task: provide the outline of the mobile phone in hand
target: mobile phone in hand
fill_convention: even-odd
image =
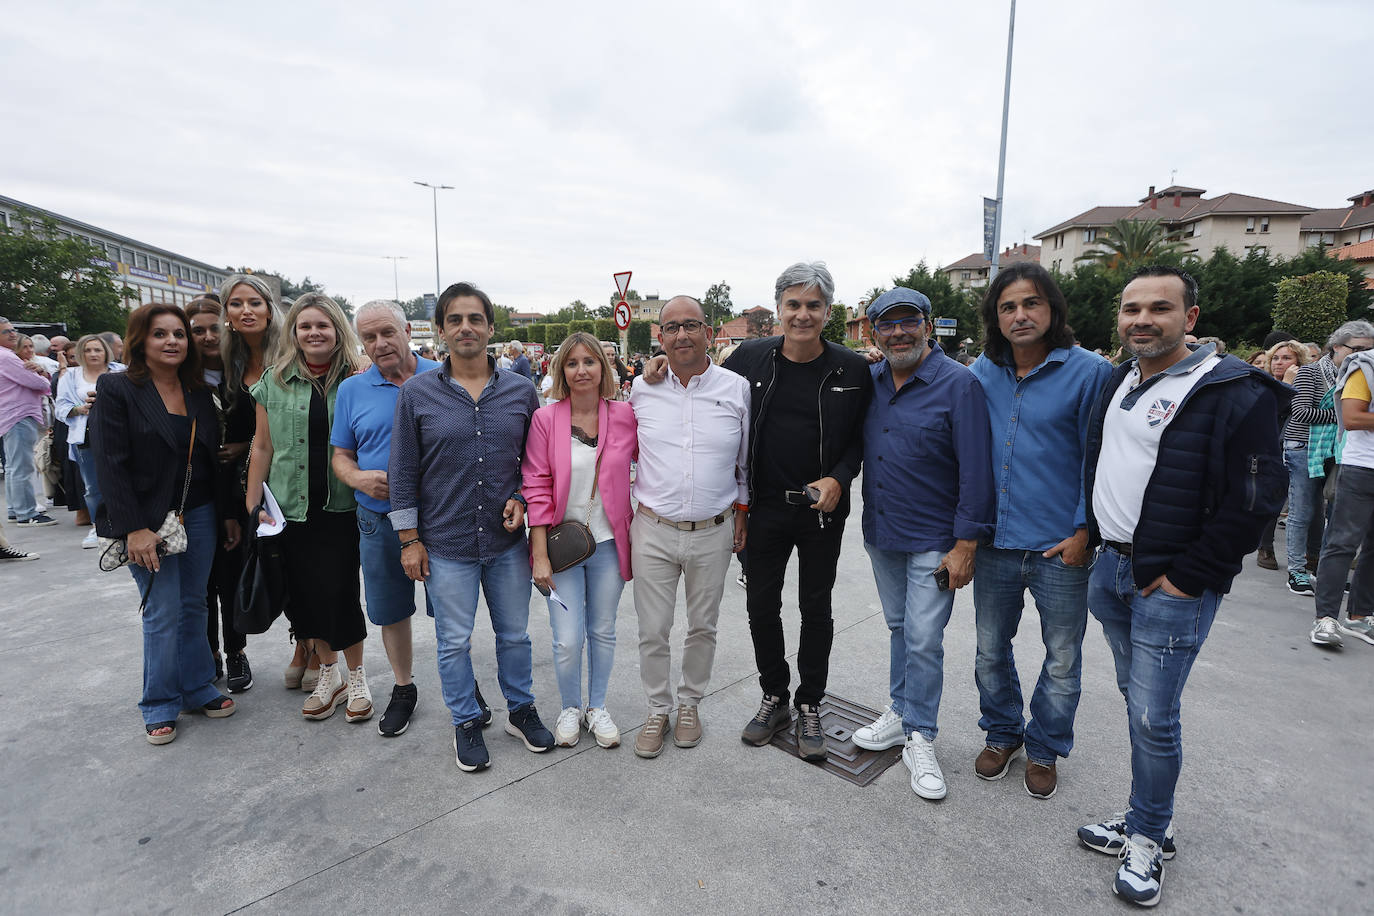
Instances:
[[[940,591],[950,590],[949,570],[945,567],[941,567],[935,571],[932,575]]]
[[[807,485],[803,488],[806,494],[813,504],[818,503],[821,499],[821,493],[817,488]]]

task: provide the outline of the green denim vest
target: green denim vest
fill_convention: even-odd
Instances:
[[[267,480],[286,520],[296,522],[305,522],[308,509],[309,418],[312,387],[311,381],[301,377],[291,365],[283,375],[284,387],[276,381],[276,367],[269,367],[250,391],[257,404],[266,409],[273,452]],[[328,494],[324,510],[335,512],[355,512],[356,501],[353,489],[337,479],[330,465],[326,467]],[[332,426],[338,388],[336,383],[326,394],[329,430]],[[332,456],[332,446],[325,451]]]

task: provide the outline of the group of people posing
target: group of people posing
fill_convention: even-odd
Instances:
[[[1134,357],[1117,366],[1074,344],[1064,298],[1050,274],[1034,263],[1012,264],[991,282],[983,302],[984,349],[970,368],[947,356],[932,336],[930,300],[916,290],[892,289],[869,304],[865,318],[882,357],[877,363],[822,338],[835,287],[823,263],[794,263],[775,282],[780,336],[743,342],[719,366],[710,359],[711,328],[698,300],[678,295],[661,309],[658,356],[635,377],[628,401],[617,400],[618,376],[598,340],[583,334],[566,339],[549,365],[553,402],[541,407],[532,382],[487,355],[495,317],[490,297],[469,283],[452,284],[438,298],[434,323],[448,350],[441,364],[412,354],[405,315],[394,302],[368,302],[352,323],[328,296],[303,295],[284,316],[259,277],[231,276],[216,301],[144,306],[129,316],[127,372],[100,376],[88,422],[102,499],[95,523],[104,538],[125,538],[132,572],[147,598],[142,713],[150,742],[171,742],[181,710],[225,717],[236,708],[215,686],[215,655],[206,639],[207,589],[217,600],[234,693],[252,686],[241,635],[232,633],[232,572],[244,532],[265,522],[264,485],[280,507],[288,616],[297,647],[285,681],[309,690],[303,716],[368,721],[374,712],[362,658],[364,611],[379,626],[396,685],[377,726],[384,737],[403,734],[417,705],[410,640],[418,580],[435,623],[440,688],[452,720],[457,767],[476,772],[492,762],[482,731],[493,715],[477,687],[469,649],[481,594],[491,617],[507,732],[535,753],[577,744],[584,731],[603,748],[621,743],[606,703],[621,592],[631,577],[647,715],[633,752],[647,759],[701,742],[720,602],[732,555],[743,551],[748,613],[763,698],[740,737],[756,746],[791,728],[803,759],[827,759],[820,717],[833,635],[831,600],[853,481],[863,470],[863,539],[890,634],[889,706],[853,740],[866,749],[900,748],[916,796],[940,800],[948,790],[935,751],[943,676],[943,636],[957,590],[972,582],[978,641],[975,671],[987,745],[973,763],[979,778],[1002,779],[1023,754],[1025,790],[1040,800],[1056,795],[1059,759],[1069,756],[1080,689],[1081,647],[1090,611],[1102,624],[1128,713],[1133,789],[1124,811],[1077,830],[1083,845],[1121,858],[1113,890],[1138,904],[1157,902],[1165,858],[1173,857],[1172,806],[1181,760],[1180,693],[1223,597],[1287,492],[1279,430],[1293,390],[1239,359],[1184,341],[1198,319],[1196,282],[1177,268],[1145,267],[1121,291],[1118,332]],[[529,613],[533,585],[546,595],[561,710],[550,731],[534,706]],[[1028,589],[1038,608],[1045,659],[1029,703],[1024,702],[1012,649]],[[787,663],[781,612],[785,569],[799,554],[797,684]],[[596,547],[578,564],[554,569],[551,530],[571,520],[589,528]],[[185,518],[187,550],[165,555],[157,531],[169,509]],[[679,681],[669,679],[680,580],[686,591]]]

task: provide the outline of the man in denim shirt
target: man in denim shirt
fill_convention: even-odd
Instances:
[[[1081,471],[1090,410],[1111,372],[1110,362],[1075,345],[1064,297],[1051,275],[1037,262],[1021,262],[1000,271],[985,293],[982,310],[985,339],[982,353],[971,367],[987,398],[997,502],[996,530],[992,543],[979,546],[974,591],[978,645],[975,672],[987,745],[975,761],[975,773],[984,780],[1001,779],[1024,744],[1028,758],[1023,781],[1029,794],[1042,800],[1053,796],[1057,787],[1056,758],[1067,756],[1073,744],[1073,725],[1080,694],[1081,650],[1087,622],[1087,586],[1090,557]],[[1020,623],[1027,588],[1036,602],[1046,655],[1031,701],[1029,724],[1023,718],[1023,699],[1011,643]]]
[[[498,369],[485,350],[494,326],[494,309],[488,295],[468,283],[448,287],[436,303],[435,321],[451,353],[440,368],[415,376],[402,387],[396,409],[388,474],[391,522],[400,539],[401,562],[411,579],[425,582],[434,609],[441,685],[454,725],[458,768],[468,772],[488,767],[490,760],[481,732],[482,712],[476,696],[469,647],[475,619],[479,585],[484,592],[496,638],[498,679],[510,712],[506,731],[537,753],[553,748],[554,738],[538,717],[532,692],[532,648],[527,629],[531,582],[521,494],[521,460],[532,414],[540,406],[531,381],[511,371]]]
[[[976,544],[991,535],[995,510],[986,402],[976,377],[930,340],[930,301],[920,292],[900,287],[881,295],[866,312],[884,361],[872,367],[874,391],[864,422],[863,534],[890,633],[890,706],[875,722],[856,730],[852,739],[861,747],[877,750],[904,744],[903,760],[911,772],[911,787],[919,797],[935,800],[946,796],[946,784],[933,750],[943,681],[943,633],[952,612],[954,592],[973,578]]]

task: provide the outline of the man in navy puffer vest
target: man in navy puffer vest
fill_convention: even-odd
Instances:
[[[1092,849],[1122,856],[1113,891],[1137,904],[1152,905],[1158,901],[1165,857],[1174,856],[1171,816],[1181,762],[1180,697],[1190,669],[1245,555],[1257,549],[1261,529],[1280,511],[1287,489],[1279,433],[1293,390],[1233,356],[1217,356],[1212,347],[1184,343],[1198,316],[1196,281],[1181,269],[1153,266],[1139,270],[1122,292],[1118,321],[1120,338],[1136,357],[1115,370],[1094,408],[1086,443],[1085,482],[1089,538],[1102,547],[1090,577],[1087,605],[1102,627],[1114,657],[1118,686],[1126,698],[1131,742],[1132,791],[1127,812],[1079,829],[1080,840]]]

